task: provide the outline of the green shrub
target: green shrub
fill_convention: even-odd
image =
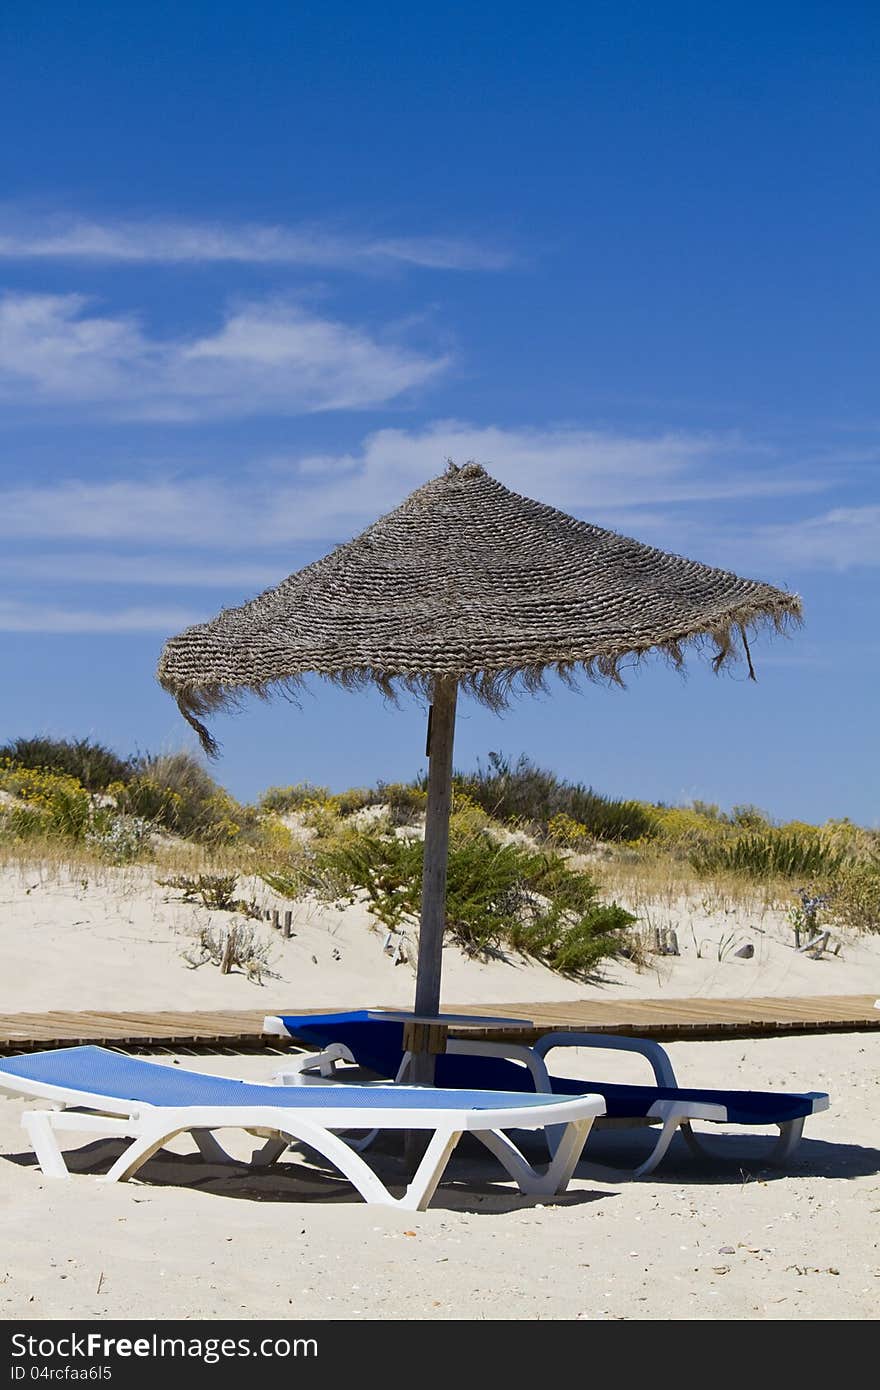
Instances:
[[[724,839],[730,839],[733,833],[730,824],[724,819],[708,815],[696,806],[673,806],[655,805],[648,808],[654,828],[654,838],[652,842],[632,842],[635,849],[655,848],[677,860],[687,862],[694,855]]]
[[[130,779],[133,771],[132,759],[122,759],[109,749],[88,739],[71,740],[42,737],[26,738],[22,737],[13,740],[0,748],[0,764],[7,762],[25,768],[66,775],[73,778],[89,791],[104,791],[112,782],[124,782]]]
[[[329,788],[313,785],[307,782],[303,782],[284,787],[277,786],[268,788],[260,798],[258,805],[261,810],[278,814],[284,814],[301,809],[309,803],[317,801],[326,801],[330,796]]]
[[[880,860],[846,863],[835,878],[831,903],[833,917],[844,925],[860,932],[880,932]]]
[[[289,786],[269,788],[259,800],[260,810],[282,814],[294,811],[315,812],[315,808],[322,808],[335,816],[344,818],[371,806],[388,805],[390,822],[395,825],[410,824],[426,807],[426,792],[416,784],[379,782],[374,788],[352,788],[334,795],[328,788],[304,782]]]
[[[340,816],[346,817],[371,805],[381,804],[381,798],[376,789],[364,788],[352,788],[334,795],[333,799]]]
[[[731,824],[741,830],[761,832],[770,829],[770,821],[763,811],[751,804],[741,804],[733,807],[728,818]]]
[[[602,958],[618,953],[621,932],[636,920],[616,904],[606,905],[597,902],[598,887],[586,874],[572,872],[558,855],[530,852],[515,844],[499,845],[485,831],[460,835],[453,832],[450,839],[446,900],[446,931],[466,953],[483,957],[506,947],[535,957],[562,973],[579,977],[588,974]],[[424,845],[419,841],[362,832],[315,854],[315,869],[368,894],[370,912],[387,928],[396,928],[419,916]]]
[[[557,812],[550,820],[547,825],[547,833],[549,838],[557,844],[575,850],[589,848],[593,842],[593,838],[584,824],[576,820],[564,812]]]
[[[254,808],[242,806],[213,779],[196,757],[186,752],[172,754],[140,757],[137,761],[134,774],[129,784],[112,786],[118,810],[160,825],[177,834],[211,844],[221,844],[238,838],[244,830],[257,830],[259,816]]]
[[[180,892],[184,902],[199,903],[207,909],[215,911],[240,912],[247,916],[260,916],[259,911],[252,902],[248,902],[236,897],[237,874],[221,875],[200,874],[196,878],[180,875],[167,879],[158,880],[161,886],[170,887]]]
[[[25,804],[9,809],[5,818],[5,829],[16,839],[31,839],[39,835],[86,843],[112,863],[132,862],[148,844],[151,827],[146,821],[117,811],[115,807],[92,795],[71,775],[13,765],[0,769],[0,785]]]
[[[30,840],[50,833],[46,817],[41,811],[29,806],[22,806],[9,808],[0,817],[0,828],[4,838],[15,840]]]
[[[563,782],[552,772],[539,768],[523,754],[513,766],[502,754],[491,752],[487,767],[470,774],[456,773],[456,785],[481,805],[490,816],[504,821],[525,822],[545,828],[560,812],[583,826],[589,835],[599,840],[626,841],[649,837],[655,832],[649,808],[635,801],[619,801],[605,797],[582,785]]]
[[[831,877],[841,869],[845,859],[844,852],[833,847],[818,833],[793,833],[769,828],[761,833],[755,832],[702,845],[690,855],[690,863],[700,875],[709,875],[720,872],[734,872],[751,878],[796,877],[808,879],[822,879]]]
[[[426,811],[427,801],[427,790],[417,782],[409,783],[385,783],[380,781],[370,794],[371,799],[366,805],[387,805],[389,820],[392,826],[412,825]]]
[[[347,837],[330,846],[319,849],[314,856],[313,882],[327,881],[344,885],[349,894],[358,889],[367,890],[371,913],[387,928],[397,928],[407,916],[417,913],[421,884],[422,844],[372,832],[364,831]]]
[[[77,779],[68,774],[30,768],[14,764],[0,768],[0,787],[27,804],[31,817],[18,817],[19,833],[29,834],[27,826],[36,827],[33,815],[39,815],[43,832],[77,840],[84,838],[89,827],[92,808],[91,796]]]
[[[76,786],[59,784],[52,796],[48,809],[49,822],[53,833],[76,840],[84,838],[89,828],[91,815],[91,803],[88,794],[82,789]]]
[[[450,818],[450,833],[455,840],[486,830],[492,823],[487,813],[471,797],[456,788],[453,793]]]
[[[130,863],[137,859],[143,851],[149,847],[152,828],[150,823],[140,818],[119,813],[107,807],[94,808],[85,839],[104,858],[114,864]]]

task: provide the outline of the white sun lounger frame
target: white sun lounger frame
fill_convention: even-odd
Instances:
[[[274,1162],[291,1143],[304,1143],[322,1155],[353,1184],[367,1202],[421,1211],[428,1206],[462,1133],[473,1133],[496,1157],[524,1195],[549,1196],[565,1191],[595,1118],[604,1112],[604,1101],[595,1094],[565,1099],[556,1104],[535,1106],[524,1094],[521,1105],[502,1104],[497,1109],[431,1108],[431,1088],[397,1087],[412,1092],[412,1105],[390,1107],[345,1105],[345,1088],[339,1088],[340,1104],[303,1108],[245,1103],[233,1106],[156,1105],[123,1100],[30,1079],[0,1075],[0,1090],[51,1102],[51,1108],[25,1112],[22,1121],[44,1176],[58,1179],[70,1176],[56,1136],[66,1132],[89,1133],[103,1138],[128,1137],[133,1140],[99,1182],[127,1181],[157,1151],[179,1134],[190,1133],[204,1158],[213,1162],[231,1160],[213,1136],[213,1131],[227,1128],[243,1130],[266,1141],[250,1160],[263,1167]],[[365,1160],[335,1131],[362,1130],[368,1126],[378,1130],[434,1132],[403,1196],[396,1199]],[[542,1128],[562,1126],[560,1141],[545,1169],[533,1168],[505,1131]]]

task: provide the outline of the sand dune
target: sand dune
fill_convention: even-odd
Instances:
[[[429,1212],[417,1216],[365,1206],[334,1176],[295,1161],[262,1176],[205,1166],[181,1139],[178,1156],[159,1156],[142,1171],[143,1181],[104,1189],[85,1176],[49,1183],[36,1170],[19,1125],[23,1102],[0,1099],[0,1194],[6,1230],[0,1262],[0,1315],[9,1318],[383,1318],[874,1319],[880,1302],[880,1261],[873,1212],[880,1206],[878,1035],[843,1035],[673,1045],[670,1049],[681,1083],[829,1090],[833,1107],[811,1121],[797,1158],[784,1174],[760,1164],[761,1137],[731,1138],[713,1162],[701,1163],[675,1148],[658,1174],[632,1184],[614,1164],[629,1159],[643,1140],[603,1137],[560,1202],[535,1206],[498,1180],[491,1161],[463,1151]],[[104,870],[88,879],[36,869],[6,868],[0,876],[0,1008],[4,1013],[51,1009],[291,1008],[413,1001],[411,966],[393,963],[362,905],[339,909],[313,903],[298,904],[289,942],[260,924],[278,977],[257,985],[238,973],[222,977],[213,965],[190,970],[180,955],[212,915],[169,894],[148,869]],[[880,939],[843,940],[839,954],[814,961],[796,952],[783,914],[741,917],[682,902],[662,909],[677,928],[681,957],[651,957],[647,970],[616,962],[593,984],[568,981],[527,960],[473,962],[451,947],[444,957],[445,998],[450,1004],[601,997],[880,993]],[[261,1056],[181,1057],[180,1065],[244,1076],[267,1077],[274,1059]],[[598,1060],[581,1053],[566,1059],[566,1068],[586,1078]],[[609,1057],[602,1074],[623,1077],[634,1064]],[[750,960],[732,953],[745,940],[756,948]],[[106,1163],[113,1143],[90,1151]]]

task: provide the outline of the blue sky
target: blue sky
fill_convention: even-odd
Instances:
[[[757,686],[692,663],[685,681],[658,661],[634,673],[624,693],[595,687],[520,701],[501,719],[467,704],[460,711],[456,764],[471,767],[491,749],[520,753],[612,795],[759,804],[776,816],[880,822],[876,694],[880,679],[880,410],[877,405],[879,12],[869,3],[740,5],[371,3],[40,4],[8,0],[0,15],[0,430],[0,628],[4,655],[0,739],[37,732],[96,738],[126,752],[192,746],[189,732],[153,675],[164,638],[245,599],[348,538],[453,459],[477,459],[509,486],[627,535],[800,592],[807,622],[791,639],[756,643]],[[424,710],[313,683],[300,708],[256,702],[212,725],[224,747],[214,773],[240,797],[300,779],[340,786],[411,776],[422,767]]]

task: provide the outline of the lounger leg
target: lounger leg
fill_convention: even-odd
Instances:
[[[693,1129],[692,1124],[688,1121],[683,1121],[680,1126],[680,1131],[688,1146],[692,1154],[697,1157],[705,1157],[706,1151]]]
[[[578,1121],[567,1125],[561,1141],[558,1145],[544,1177],[549,1192],[562,1193],[566,1188],[587,1141],[594,1120],[590,1117],[582,1121]]]
[[[72,1131],[82,1134],[91,1132],[101,1138],[120,1137],[130,1137],[138,1128],[133,1121],[118,1117],[61,1110],[26,1112],[22,1118],[22,1124],[29,1136],[42,1171],[46,1177],[63,1178],[70,1176],[56,1137],[59,1131]]]
[[[211,1130],[203,1129],[191,1131],[192,1137],[202,1157],[208,1162],[224,1164],[234,1164],[238,1162],[220,1145]]]
[[[499,1161],[525,1195],[552,1195],[565,1190],[587,1140],[593,1121],[590,1117],[564,1126],[553,1126],[562,1132],[548,1167],[542,1172],[538,1172],[526,1159],[507,1134],[501,1131],[479,1132],[477,1136]]]
[[[346,1141],[352,1149],[358,1152],[363,1152],[373,1144],[380,1132],[378,1129],[373,1129],[360,1139],[356,1140],[350,1139]]]
[[[773,1164],[786,1162],[793,1154],[799,1145],[802,1134],[805,1120],[803,1116],[779,1125],[779,1137],[770,1155],[770,1160]]]
[[[696,1154],[701,1152],[689,1124],[676,1113],[676,1111],[666,1117],[654,1147],[647,1159],[632,1172],[631,1177],[636,1178],[645,1176],[654,1171],[665,1155],[679,1126]],[[551,1153],[555,1153],[560,1142],[560,1126],[552,1126],[546,1131]]]
[[[764,1161],[774,1164],[784,1164],[794,1154],[801,1140],[805,1120],[803,1116],[778,1125],[779,1137]],[[709,1151],[697,1136],[689,1123],[685,1122],[681,1125],[682,1133],[694,1155],[700,1157],[705,1157]]]
[[[272,1141],[261,1149],[254,1152],[251,1159],[251,1163],[257,1166],[269,1166],[278,1160],[285,1149],[289,1147],[289,1141]],[[374,1129],[358,1140],[349,1138],[345,1141],[352,1150],[359,1153],[364,1151],[372,1145],[380,1132],[378,1129]],[[281,1142],[281,1146],[276,1152],[271,1148],[274,1142]]]
[[[342,1138],[328,1130],[313,1126],[298,1118],[295,1126],[285,1129],[291,1140],[305,1143],[328,1159],[355,1187],[368,1202],[411,1210],[423,1210],[427,1207],[460,1136],[460,1131],[436,1130],[402,1198],[398,1199],[393,1196],[368,1164]]]
[[[106,1183],[126,1181],[151,1157],[167,1142],[178,1134],[185,1131],[186,1126],[177,1126],[171,1130],[153,1128],[140,1135],[119,1158],[105,1175],[97,1180]]]
[[[270,1139],[253,1157],[256,1164],[269,1164],[277,1159],[291,1141],[305,1143],[330,1161],[355,1187],[368,1202],[411,1210],[425,1210],[431,1201],[461,1135],[460,1131],[435,1130],[403,1197],[395,1198],[367,1163],[341,1136],[299,1120],[295,1127],[284,1131],[286,1138]],[[525,1193],[546,1195],[562,1191],[567,1185],[587,1138],[592,1121],[590,1117],[564,1127],[563,1139],[547,1169],[540,1174],[530,1165],[507,1136],[499,1132],[477,1135],[497,1157]],[[144,1152],[134,1155],[137,1167],[165,1141],[144,1140]],[[129,1162],[125,1169],[125,1177],[135,1170]],[[119,1164],[123,1166],[130,1155],[124,1155]]]
[[[71,1177],[51,1126],[52,1112],[33,1111],[25,1113],[22,1118],[22,1125],[28,1136],[43,1175],[48,1178],[61,1179]]]
[[[297,1126],[278,1130],[294,1142],[304,1142],[328,1159],[356,1188],[368,1202],[422,1211],[431,1199],[451,1154],[460,1136],[460,1132],[436,1131],[403,1198],[396,1199],[364,1160],[342,1139],[332,1132],[298,1119]],[[153,1126],[141,1133],[99,1181],[109,1183],[128,1180],[151,1156],[177,1135],[191,1130],[189,1125],[178,1123],[167,1129],[167,1118],[162,1127]],[[46,1163],[52,1167],[52,1153],[46,1150]],[[58,1161],[63,1165],[59,1152],[53,1171],[57,1171]],[[267,1151],[272,1143],[281,1144],[280,1138],[264,1146]],[[39,1143],[45,1149],[42,1134]]]
[[[269,1138],[263,1146],[252,1153],[250,1161],[252,1166],[263,1167],[271,1167],[290,1146],[287,1139]]]
[[[252,1153],[250,1161],[252,1166],[265,1167],[272,1166],[290,1146],[289,1139],[280,1140],[273,1137],[263,1146]],[[350,1139],[345,1140],[350,1148],[356,1152],[361,1152],[368,1148],[374,1142],[380,1131],[375,1128],[358,1140]]]
[[[682,1124],[681,1117],[675,1113],[665,1118],[661,1131],[654,1148],[648,1158],[634,1170],[632,1176],[636,1178],[644,1176],[654,1171],[666,1153],[678,1129]]]
[[[445,1132],[438,1130],[434,1134],[406,1190],[404,1197],[398,1200],[396,1204],[404,1209],[422,1211],[428,1206],[448,1163],[449,1159],[461,1136],[461,1131]]]

